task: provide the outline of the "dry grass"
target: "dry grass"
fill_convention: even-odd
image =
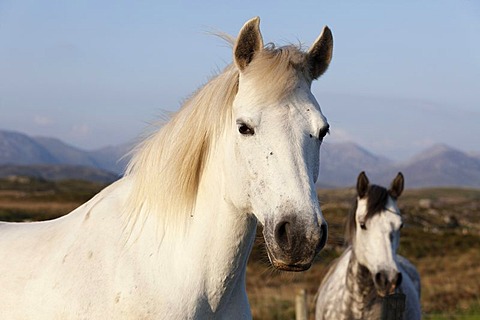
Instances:
[[[441,312],[452,312],[464,310],[468,310],[476,304],[480,306],[480,253],[479,248],[473,248],[465,253],[423,258],[417,264],[419,271],[422,276],[423,299],[422,300],[423,308],[428,311]]]
[[[9,200],[0,200],[0,210],[15,210],[25,212],[32,212],[43,211],[48,213],[59,214],[64,214],[67,212],[69,212],[79,206],[79,202],[48,202],[50,203],[32,201],[26,202],[17,202]]]
[[[53,182],[26,178],[25,180],[0,180],[0,221],[24,221],[47,220],[61,216],[73,210],[93,196],[104,187],[104,185],[81,181],[69,181]]]

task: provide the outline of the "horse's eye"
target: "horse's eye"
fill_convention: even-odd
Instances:
[[[254,130],[247,125],[245,124],[240,124],[238,128],[240,134],[241,133],[243,135],[252,135],[254,134]]]
[[[401,229],[404,227],[404,223],[402,222],[400,226],[400,230]]]
[[[366,229],[366,225],[363,221],[362,223],[361,221],[360,226],[362,230],[366,230],[367,228]]]
[[[330,127],[327,123],[325,126],[320,129],[319,134],[319,140],[322,140],[330,131],[329,129]]]

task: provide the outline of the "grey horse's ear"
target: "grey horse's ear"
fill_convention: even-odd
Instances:
[[[307,54],[307,65],[311,75],[312,79],[316,79],[320,77],[327,69],[331,61],[333,52],[333,37],[330,29],[326,25],[321,34],[317,39],[309,50]]]
[[[396,199],[397,198],[401,195],[404,189],[404,177],[402,173],[400,172],[399,172],[394,180],[393,180],[389,190],[388,191],[388,192],[391,197]]]
[[[234,46],[234,60],[235,64],[240,71],[243,71],[253,59],[256,53],[263,49],[263,39],[259,27],[260,21],[260,17],[256,17],[246,22],[240,31]]]
[[[357,179],[357,193],[359,198],[363,198],[366,194],[368,190],[369,185],[369,181],[364,171],[362,171],[359,175]]]

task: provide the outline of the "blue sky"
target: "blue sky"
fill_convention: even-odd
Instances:
[[[301,43],[308,48],[326,24],[332,29],[335,41],[334,57],[328,72],[314,84],[313,91],[332,127],[332,133],[325,142],[353,141],[376,153],[400,161],[436,143],[445,143],[462,150],[480,152],[480,46],[480,3],[476,1],[303,1],[300,6],[297,1],[180,1],[169,3],[153,1],[20,1],[0,0],[0,129],[14,130],[33,135],[54,136],[85,150],[132,141],[164,110],[176,110],[184,99],[213,75],[231,62],[231,48],[207,32],[219,30],[236,35],[245,21],[256,15],[261,16],[261,28],[265,41],[280,44]]]

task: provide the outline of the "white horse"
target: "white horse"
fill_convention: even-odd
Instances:
[[[257,17],[243,25],[233,49],[234,63],[196,92],[166,124],[142,143],[135,152],[125,177],[105,189],[88,202],[64,217],[51,221],[28,223],[0,223],[0,319],[243,319],[251,317],[245,286],[246,263],[254,240],[257,222],[263,224],[265,240],[271,263],[281,270],[300,271],[307,269],[326,242],[327,228],[320,209],[315,186],[319,165],[319,148],[330,127],[310,89],[312,82],[325,72],[331,60],[333,43],[331,31],[326,27],[307,53],[291,46],[277,48],[263,45]]]
[[[357,202],[347,222],[346,239],[350,244],[346,251],[334,263],[321,283],[316,304],[316,320],[333,319],[337,320],[346,319],[381,319],[382,298],[397,291],[406,295],[405,309],[402,317],[407,320],[421,319],[420,296],[420,277],[415,267],[405,258],[396,254],[399,244],[400,230],[403,225],[401,215],[396,203],[397,198],[401,195],[404,185],[404,177],[400,172],[392,183],[389,190],[376,185],[370,185],[367,177],[363,171],[359,176],[357,182]]]

